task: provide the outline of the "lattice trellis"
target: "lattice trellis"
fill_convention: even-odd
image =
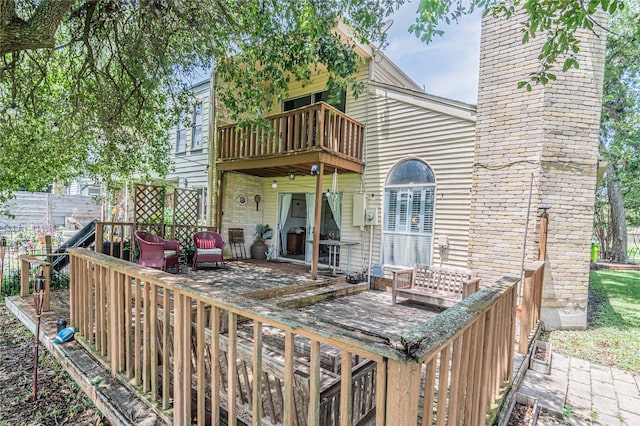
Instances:
[[[184,247],[192,243],[192,235],[197,232],[199,199],[199,193],[197,190],[177,189],[177,187],[174,191],[173,237],[172,238],[179,241]]]
[[[134,198],[135,202],[134,217],[135,226],[136,230],[146,230],[160,236],[164,236],[164,219],[165,197],[166,191],[164,187],[151,185],[139,184],[134,185]]]

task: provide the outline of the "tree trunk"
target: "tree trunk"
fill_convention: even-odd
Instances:
[[[610,255],[610,261],[618,263],[628,263],[627,250],[627,229],[622,195],[620,189],[620,185],[615,168],[613,164],[609,164],[607,171],[607,191],[609,203],[611,224],[612,240],[612,245]]]

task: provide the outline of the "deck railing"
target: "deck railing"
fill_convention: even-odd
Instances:
[[[545,261],[537,261],[525,266],[524,271],[524,279],[522,289],[520,327],[518,343],[518,352],[522,354],[527,353],[529,345],[531,332],[536,328],[541,316],[541,311]]]
[[[132,222],[96,222],[95,251],[109,255],[113,257],[131,261],[134,261],[135,241],[133,235],[136,225]],[[182,225],[164,224],[161,229],[163,233],[164,238],[172,240],[179,240],[183,247],[192,243],[192,237],[194,233],[207,230],[213,231],[217,231],[218,228],[214,226],[195,225]]]
[[[412,349],[412,355],[418,364],[403,366],[403,370],[390,370],[388,389],[405,387],[408,395],[421,394],[422,401],[415,397],[402,398],[395,402],[398,411],[407,415],[400,424],[418,424],[418,419],[415,413],[419,412],[423,424],[479,425],[484,424],[493,404],[501,399],[504,390],[510,386],[513,367],[515,328],[515,307],[518,278],[504,278],[499,282],[473,295],[421,325],[403,337],[405,346]],[[392,407],[394,402],[387,400],[388,407]]]
[[[420,417],[434,418],[437,423],[482,425],[492,405],[500,398],[499,390],[508,382],[513,366],[515,320],[516,280],[508,280],[480,291],[409,333],[404,339],[404,351],[374,337],[367,338],[262,301],[228,293],[189,279],[146,268],[83,249],[71,249],[70,318],[80,338],[108,362],[113,375],[122,375],[153,403],[162,408],[174,424],[204,424],[220,418],[221,406],[228,415],[256,425],[269,424],[300,425],[334,424],[344,426],[374,419],[377,425],[417,424]],[[321,368],[326,347],[338,353],[341,367],[338,373]],[[266,330],[279,332],[282,350],[278,352],[264,337]]]
[[[251,125],[240,128],[235,124],[224,126],[218,128],[219,148],[218,159],[223,161],[282,155],[319,150],[326,151],[354,161],[362,162],[364,126],[340,111],[323,102],[319,102],[310,106],[267,117],[269,128],[264,128],[257,125]]]

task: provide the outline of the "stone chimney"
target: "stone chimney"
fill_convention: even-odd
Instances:
[[[509,20],[485,16],[482,27],[475,153],[470,226],[470,263],[487,285],[503,275],[520,276],[527,211],[529,216],[525,263],[538,260],[538,204],[550,205],[542,320],[548,328],[584,328],[586,324],[590,250],[595,198],[606,35],[582,32],[578,60],[581,68],[567,72],[555,71],[557,79],[545,86],[534,86],[532,91],[517,88],[518,81],[527,80],[529,75],[540,67],[537,57],[545,38],[544,32],[527,44],[522,44],[521,19],[516,15]],[[532,197],[529,206],[529,188],[533,176]]]

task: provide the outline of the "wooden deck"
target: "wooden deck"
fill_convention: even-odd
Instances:
[[[465,307],[444,317],[422,305],[402,303],[392,306],[390,294],[366,290],[366,284],[353,285],[336,279],[323,282],[311,281],[306,266],[272,263],[231,262],[223,269],[192,270],[185,268],[182,275],[166,274],[145,269],[82,250],[73,250],[72,283],[79,285],[71,295],[71,323],[80,325],[79,336],[86,346],[107,359],[113,375],[127,378],[147,396],[151,406],[158,404],[171,411],[174,422],[188,421],[197,408],[198,419],[218,415],[219,406],[233,417],[249,420],[256,415],[259,424],[306,424],[314,418],[328,424],[352,424],[339,413],[353,413],[353,423],[375,418],[376,424],[396,424],[390,419],[413,418],[425,410],[446,404],[450,409],[459,410],[461,399],[438,400],[438,386],[444,379],[435,375],[436,357],[467,367],[473,358],[480,371],[495,371],[491,377],[470,377],[468,386],[454,390],[463,394],[475,387],[489,385],[480,404],[467,407],[475,422],[480,422],[506,375],[511,375],[513,362],[502,356],[493,369],[493,356],[468,358],[470,346],[460,346],[459,329],[471,346],[485,326],[498,327],[502,323],[489,318],[509,318],[515,286],[509,281],[464,303]],[[503,326],[486,335],[488,339],[498,338],[504,355],[513,354],[509,347],[515,336]],[[224,394],[211,394],[209,386],[216,374],[223,379]],[[192,386],[171,382],[175,375],[193,377]],[[64,316],[66,307],[57,306],[58,297],[51,297],[57,317]],[[415,370],[418,365],[429,380],[415,382]],[[194,404],[182,398],[176,399],[176,392],[183,394],[191,390]],[[402,387],[412,394],[412,403],[395,398],[405,393]],[[460,373],[454,367],[451,371],[451,387],[457,382]],[[112,322],[109,318],[122,318],[126,328]],[[243,396],[237,400],[226,396],[237,391]],[[412,411],[390,409],[397,403]],[[259,389],[271,389],[261,398]],[[220,363],[212,361],[221,357],[229,360]],[[487,341],[484,349],[495,347]],[[251,371],[265,372],[255,377]],[[158,329],[148,326],[157,322]],[[191,356],[183,351],[191,348]]]
[[[395,305],[391,303],[391,294],[383,291],[372,290],[366,291],[366,282],[356,285],[346,283],[344,277],[327,278],[323,280],[311,280],[308,272],[309,266],[278,262],[254,261],[227,262],[226,268],[210,268],[199,270],[184,267],[180,274],[200,282],[206,283],[215,288],[264,300],[282,307],[295,309],[299,312],[359,334],[366,338],[378,338],[392,344],[398,343],[402,335],[437,314],[442,309],[407,301]],[[329,297],[323,298],[323,292],[329,293]]]

